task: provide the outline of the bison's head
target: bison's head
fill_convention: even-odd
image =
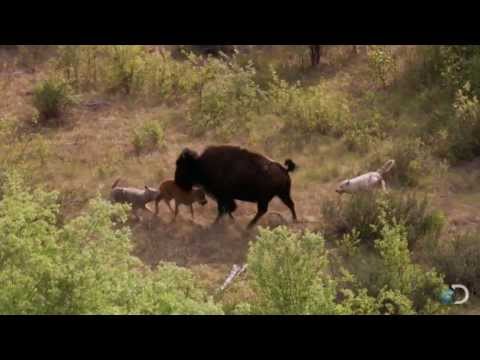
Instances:
[[[195,183],[197,179],[197,166],[198,154],[194,151],[187,148],[182,151],[176,162],[175,183],[183,189],[183,190],[190,191]]]

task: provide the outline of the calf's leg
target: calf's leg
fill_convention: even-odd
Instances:
[[[175,207],[174,216],[172,220],[172,222],[175,221],[178,214],[179,206],[179,205],[175,200]]]
[[[174,211],[171,206],[170,204],[170,200],[164,199],[164,201],[168,207],[172,214],[173,212],[174,214]]]

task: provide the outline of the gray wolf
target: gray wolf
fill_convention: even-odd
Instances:
[[[352,194],[361,191],[369,191],[373,189],[381,187],[383,191],[386,191],[386,184],[384,179],[384,175],[390,171],[395,164],[395,160],[388,160],[381,168],[374,172],[369,172],[354,178],[345,180],[341,182],[335,191],[340,194],[347,193]]]
[[[127,203],[131,205],[134,214],[137,219],[140,219],[137,213],[139,209],[145,210],[151,212],[145,205],[150,202],[155,201],[159,194],[158,190],[145,185],[144,189],[140,189],[129,187],[119,187],[118,184],[121,179],[117,179],[112,186],[111,197],[111,201],[118,203]]]

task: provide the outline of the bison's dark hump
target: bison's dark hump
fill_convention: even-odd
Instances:
[[[249,150],[245,148],[239,146],[229,145],[218,145],[216,146],[210,146],[205,149],[202,155],[209,154],[226,154],[234,156],[247,157],[257,157],[265,160],[272,161],[263,155]]]

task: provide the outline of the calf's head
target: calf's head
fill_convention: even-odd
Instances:
[[[174,180],[177,185],[184,190],[188,191],[192,190],[193,185],[194,185],[197,178],[197,168],[198,154],[194,151],[187,148],[182,151],[176,162],[175,176]]]

